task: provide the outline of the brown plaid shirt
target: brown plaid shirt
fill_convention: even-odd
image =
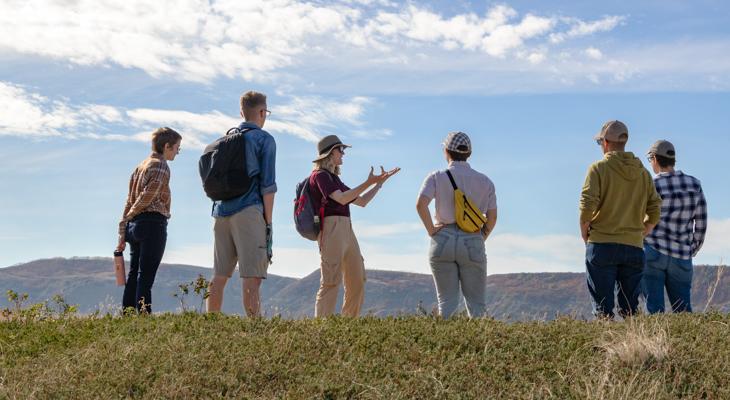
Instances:
[[[170,175],[170,171],[166,161],[161,154],[153,153],[149,157],[139,164],[130,177],[129,190],[122,218],[119,224],[119,236],[120,240],[125,238],[125,233],[126,223],[138,215],[145,212],[157,212],[169,218],[170,216],[171,196],[169,187]]]

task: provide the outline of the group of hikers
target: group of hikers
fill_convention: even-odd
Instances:
[[[580,232],[586,244],[587,283],[596,317],[613,318],[616,296],[621,316],[636,314],[642,293],[649,313],[664,312],[665,287],[674,312],[691,311],[692,259],[703,244],[707,223],[706,204],[699,180],[675,169],[676,153],[673,144],[664,140],[656,141],[646,154],[655,174],[653,178],[634,154],[625,150],[629,135],[626,125],[616,120],[607,122],[595,137],[605,156],[589,167],[580,198]],[[214,236],[214,269],[206,302],[207,312],[220,312],[225,286],[238,264],[243,290],[243,308],[249,317],[261,316],[260,287],[272,260],[272,215],[277,187],[275,176],[276,143],[273,136],[263,129],[269,114],[266,95],[250,90],[240,97],[240,112],[244,121],[205,149],[198,165],[206,194],[213,200]],[[496,188],[490,179],[467,163],[473,149],[469,136],[462,132],[450,132],[442,144],[447,168],[427,175],[417,197],[416,210],[431,241],[429,256],[437,297],[439,315],[446,319],[456,312],[462,295],[470,318],[486,315],[485,297],[487,270],[485,243],[497,223]],[[344,283],[343,316],[359,317],[364,300],[366,275],[364,261],[351,221],[350,204],[365,208],[400,168],[371,170],[363,182],[351,189],[339,178],[346,151],[350,147],[333,134],[319,140],[311,174],[297,188],[294,217],[298,232],[319,243],[321,281],[315,300],[315,317],[334,315],[339,286]],[[130,244],[130,266],[121,305],[151,313],[151,289],[165,249],[171,200],[169,163],[179,152],[182,135],[165,126],[152,133],[152,154],[136,167],[130,179],[127,199],[119,226],[117,253]],[[429,204],[435,200],[435,215],[431,215]]]

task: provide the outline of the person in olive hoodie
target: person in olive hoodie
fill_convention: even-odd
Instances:
[[[629,136],[626,125],[615,119],[604,124],[600,132],[594,138],[604,153],[604,158],[594,163],[589,167],[580,198],[580,228],[582,237],[586,245],[587,284],[593,303],[593,314],[600,318],[614,318],[614,296],[616,285],[620,315],[625,317],[636,313],[643,267],[645,263],[643,240],[660,220],[661,199],[656,190],[651,176],[634,153],[624,151]]]

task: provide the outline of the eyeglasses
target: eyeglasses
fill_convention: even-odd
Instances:
[[[654,160],[655,159],[654,155],[648,155],[647,158],[648,161],[650,162]]]
[[[269,117],[271,115],[271,111],[267,109],[264,109],[265,112],[267,117]]]
[[[603,138],[600,138],[596,139],[596,141],[597,145],[602,146],[602,145],[604,141],[604,139]]]

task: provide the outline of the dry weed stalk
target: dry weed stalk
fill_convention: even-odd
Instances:
[[[619,399],[658,398],[662,390],[660,381],[649,379],[645,369],[653,364],[662,362],[669,355],[669,336],[667,328],[656,321],[639,321],[635,319],[630,319],[625,322],[626,326],[626,331],[609,331],[598,347],[604,350],[606,360],[590,373],[587,379],[583,380],[583,395],[590,399]],[[627,372],[625,367],[630,368]]]
[[[704,308],[703,312],[707,312],[708,309],[714,297],[717,288],[721,280],[725,268],[722,257],[716,270],[716,278],[714,284],[709,287],[708,290],[709,296],[708,294],[708,299]]]
[[[669,351],[668,335],[667,328],[662,326],[657,322],[641,322],[633,319],[627,322],[627,327],[626,331],[622,333],[610,332],[608,339],[603,342],[600,346],[606,353],[608,361],[618,361],[625,365],[632,366],[647,366],[654,362],[658,363],[665,359]]]

